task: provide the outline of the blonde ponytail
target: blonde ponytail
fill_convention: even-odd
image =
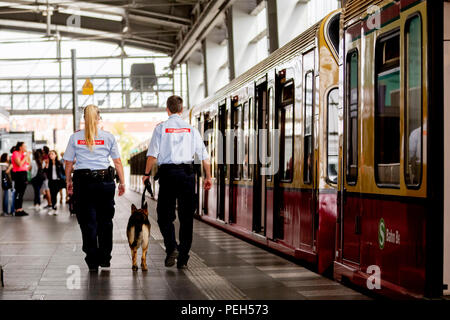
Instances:
[[[93,105],[89,105],[85,108],[84,112],[85,126],[85,136],[86,144],[90,151],[92,151],[95,144],[95,138],[97,137],[98,133],[97,123],[99,116],[99,111],[97,106]]]

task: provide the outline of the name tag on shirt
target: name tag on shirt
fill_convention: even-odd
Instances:
[[[189,128],[166,128],[165,131],[167,133],[190,133],[191,129]]]
[[[95,145],[104,145],[104,140],[95,140]],[[76,144],[81,145],[86,145],[86,140],[78,140],[78,143]]]

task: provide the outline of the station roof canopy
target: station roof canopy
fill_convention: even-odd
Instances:
[[[123,45],[131,45],[167,54],[172,56],[172,66],[185,61],[194,50],[198,49],[198,44],[215,25],[217,21],[224,18],[224,11],[236,0],[115,0],[105,1],[101,0],[85,1],[61,0],[12,0],[10,1],[0,1],[0,28],[43,32],[48,38],[66,36],[78,39],[111,41]],[[255,3],[259,0],[243,0]]]

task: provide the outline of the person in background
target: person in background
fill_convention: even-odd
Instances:
[[[57,200],[57,195],[61,188],[62,183],[65,179],[63,166],[62,165],[58,158],[58,155],[56,151],[53,150],[49,152],[49,160],[46,164],[45,168],[49,186],[50,190],[53,213],[56,215],[57,206],[56,208]]]
[[[11,180],[10,173],[12,169],[12,165],[10,162],[10,158],[8,154],[9,153],[3,153],[0,158],[1,170],[1,174],[3,193],[3,197],[2,201],[3,207],[3,213],[7,213],[5,198],[7,196],[7,192],[6,192],[11,186]],[[4,185],[3,181],[4,181],[6,185]]]
[[[63,189],[66,189],[65,178],[66,177],[63,177],[63,181],[64,181],[61,186],[61,188],[59,192],[60,196],[60,204],[63,204]],[[65,162],[63,161],[61,161],[64,171],[65,173]],[[68,203],[69,199],[67,192],[66,190],[66,203]],[[64,152],[62,152],[60,154],[62,160],[64,157]]]
[[[12,177],[15,184],[16,195],[15,202],[15,216],[26,216],[29,214],[24,211],[22,207],[23,203],[23,198],[25,191],[27,183],[27,172],[28,172],[31,160],[30,159],[29,152],[27,152],[26,144],[23,142],[18,142],[12,155],[11,161],[13,166],[12,171]]]
[[[49,187],[48,178],[46,174],[42,187],[42,190],[45,197],[47,201],[47,206],[43,208],[45,209],[49,209],[53,207],[52,206],[50,191]],[[49,156],[49,148],[46,146],[43,147],[42,164],[44,168],[48,166]]]
[[[43,150],[39,149],[34,152],[33,157],[34,158],[31,164],[31,183],[33,187],[34,191],[34,206],[35,210],[40,209],[41,200],[40,199],[40,192],[44,179],[45,181],[45,176],[42,164],[42,151]]]

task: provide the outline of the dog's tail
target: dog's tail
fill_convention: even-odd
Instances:
[[[136,247],[138,243],[140,235],[141,235],[142,229],[142,224],[140,223],[136,223],[134,227],[135,227],[134,234],[134,240],[132,244],[132,247]]]

